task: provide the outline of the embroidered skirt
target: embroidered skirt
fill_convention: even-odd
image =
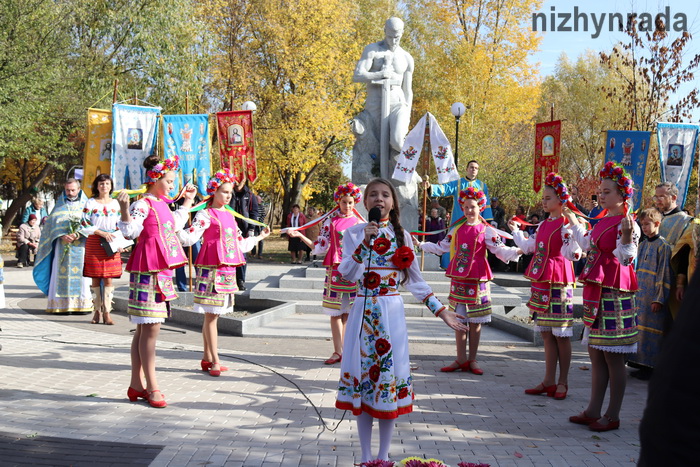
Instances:
[[[587,340],[588,345],[596,349],[618,353],[636,353],[638,337],[637,316],[634,292],[625,292],[608,288],[603,288],[597,314],[591,326],[587,328],[584,336]]]
[[[131,321],[137,324],[162,323],[169,316],[170,310],[167,302],[177,298],[172,279],[172,270],[167,270],[156,274],[134,272],[130,273],[129,299],[127,313],[132,317]]]
[[[324,313],[330,316],[340,316],[349,312],[357,295],[357,282],[352,282],[344,280],[337,269],[337,265],[326,268],[326,275],[325,279],[322,304]]]
[[[122,267],[121,256],[118,252],[111,256],[107,255],[104,249],[101,245],[101,238],[97,235],[89,235],[86,240],[83,273],[83,277],[98,278],[119,278],[122,274]]]
[[[236,276],[236,268],[231,266],[211,267],[198,266],[197,269],[197,276],[195,280],[194,299],[194,311],[200,313],[224,314],[233,312],[234,300],[234,293],[238,291]]]
[[[453,278],[450,286],[449,303],[451,310],[456,310],[458,305],[466,305],[467,322],[472,323],[486,323],[491,321],[491,316],[492,312],[490,294],[490,282],[486,281],[468,280],[460,280]]]
[[[573,334],[573,285],[551,284],[547,282],[532,282],[531,287],[531,297],[526,306],[531,310],[531,315],[535,323],[535,330],[541,332],[552,332],[555,336],[562,337],[571,337]]]
[[[348,318],[340,374],[336,407],[343,410],[350,410],[355,416],[365,412],[375,418],[384,419],[392,419],[412,411],[414,397],[408,350],[408,340],[403,301],[395,288],[382,295],[367,297],[366,309],[364,297],[358,297],[353,306]]]

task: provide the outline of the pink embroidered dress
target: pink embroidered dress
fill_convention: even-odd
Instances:
[[[342,256],[343,234],[346,229],[363,221],[352,214],[344,218],[340,213],[325,220],[318,237],[314,244],[313,255],[325,255],[323,264],[326,268],[326,274],[324,286],[322,306],[326,314],[332,316],[339,316],[349,312],[355,299],[357,291],[357,282],[344,280],[338,269]]]
[[[460,315],[464,315],[462,307],[466,308],[467,323],[486,323],[491,321],[491,306],[489,282],[493,277],[487,258],[487,250],[491,252],[504,262],[515,261],[519,258],[516,247],[509,247],[504,244],[496,230],[480,221],[474,224],[464,223],[455,227],[444,239],[437,243],[424,242],[419,245],[423,251],[439,255],[452,251],[450,263],[446,272],[446,276],[451,278],[449,299],[450,307]]]
[[[259,237],[250,237],[244,238],[231,211],[209,208],[201,210],[197,213],[191,227],[180,232],[179,237],[184,246],[190,246],[202,239],[202,246],[195,262],[197,270],[194,294],[194,311],[200,313],[224,314],[232,312],[234,304],[234,293],[238,291],[236,280],[236,268],[246,263],[243,253],[250,251],[259,241]]]
[[[188,218],[187,209],[182,207],[173,213],[166,203],[153,195],[147,194],[143,198],[133,203],[130,208],[132,219],[130,223],[118,222],[117,227],[127,238],[138,240],[127,263],[125,270],[130,273],[130,292],[127,312],[131,321],[137,324],[162,323],[169,314],[167,303],[177,297],[172,279],[173,275],[172,270],[186,263],[187,259],[176,235],[177,231],[183,228]]]
[[[535,331],[550,331],[555,335],[561,337],[571,337],[573,333],[573,287],[576,279],[572,262],[581,258],[581,249],[573,238],[571,230],[567,226],[563,217],[555,219],[550,218],[542,222],[532,236],[526,238],[521,230],[513,231],[513,238],[517,246],[526,254],[534,254],[524,276],[531,281],[531,297],[527,304],[535,321]]]
[[[623,215],[603,217],[590,232],[578,224],[572,230],[574,237],[584,250],[588,250],[587,262],[578,280],[584,283],[583,297],[584,301],[584,339],[591,347],[601,350],[619,353],[634,353],[637,349],[636,343],[638,339],[636,306],[634,293],[639,289],[633,263],[636,256],[640,233],[639,227],[634,223],[631,243],[626,245],[622,244],[621,220]]]
[[[370,248],[364,242],[365,222],[346,229],[343,241],[343,258],[338,268],[343,277],[350,281],[360,281],[357,297],[349,314],[346,329],[336,407],[343,410],[350,410],[355,416],[365,412],[375,418],[392,419],[412,411],[414,395],[409,361],[408,342],[403,300],[398,291],[398,285],[406,274],[407,279],[403,286],[434,313],[445,309],[421,275],[418,262],[414,259],[407,269],[399,269],[392,260],[398,248],[393,228],[388,222],[379,222],[379,234],[370,257]],[[410,234],[404,231],[404,245],[412,245]],[[367,270],[368,258],[370,270]]]

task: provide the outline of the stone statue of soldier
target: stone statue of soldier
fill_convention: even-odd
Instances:
[[[396,163],[396,157],[400,152],[409,128],[410,116],[413,96],[412,89],[412,77],[414,69],[414,61],[410,54],[399,46],[404,30],[404,23],[400,18],[392,17],[386,21],[384,29],[385,36],[383,40],[366,46],[356,66],[353,81],[367,84],[365,107],[352,121],[352,129],[357,139],[353,148],[352,180],[359,185],[364,185],[377,176],[390,179]],[[393,181],[400,198],[402,213],[402,224],[409,228],[417,228],[417,185],[415,181],[405,184]]]

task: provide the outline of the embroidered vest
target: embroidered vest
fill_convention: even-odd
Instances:
[[[590,234],[592,242],[592,248],[588,253],[587,262],[580,277],[580,281],[597,283],[604,287],[625,291],[636,291],[638,287],[633,264],[622,265],[612,252],[617,248],[618,229],[622,216],[612,216],[603,218],[595,225]]]
[[[487,250],[484,236],[486,227],[482,222],[476,225],[469,225],[465,223],[454,232],[452,240],[454,247],[454,256],[451,261],[446,273],[447,277],[462,279],[491,280],[493,276],[487,261]]]
[[[158,272],[168,269],[174,269],[186,263],[187,259],[175,232],[175,222],[170,210],[164,201],[148,197],[144,201],[149,205],[149,212],[144,220],[142,232],[126,266],[127,272]]]
[[[569,284],[575,282],[575,277],[572,263],[563,256],[561,251],[564,244],[561,235],[561,229],[565,221],[564,217],[554,220],[546,220],[539,226],[536,236],[536,248],[529,266],[525,274],[526,278],[536,282],[548,282],[562,284]]]
[[[211,224],[204,232],[202,240],[202,247],[195,262],[196,266],[239,266],[246,263],[238,241],[238,227],[234,217],[229,211],[222,211],[215,209],[207,209],[210,216]]]

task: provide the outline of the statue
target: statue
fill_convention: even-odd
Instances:
[[[412,91],[412,77],[414,69],[414,61],[410,54],[400,47],[399,43],[404,31],[404,23],[400,18],[392,17],[386,21],[384,29],[385,38],[381,41],[366,46],[356,66],[353,81],[367,84],[365,107],[355,118],[352,123],[352,130],[357,139],[353,148],[352,181],[359,185],[364,185],[377,175],[389,180],[396,164],[396,157],[400,152],[409,128],[410,116],[413,96]],[[415,179],[407,184],[393,182],[401,199],[402,223],[407,228],[417,228],[417,185]]]

